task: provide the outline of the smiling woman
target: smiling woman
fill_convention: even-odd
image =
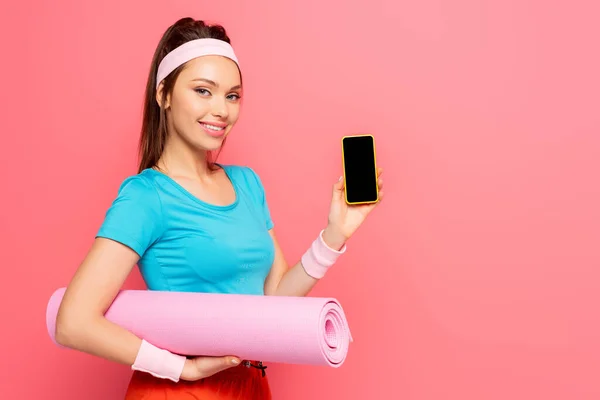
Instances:
[[[350,207],[344,201],[342,179],[334,184],[328,223],[297,263],[290,269],[277,241],[263,186],[258,175],[250,167],[218,164],[211,158],[214,152],[220,150],[238,120],[243,87],[239,63],[224,28],[184,17],[168,29],[160,41],[153,58],[147,83],[140,143],[140,162],[137,174],[125,179],[98,232],[92,247],[67,288],[57,315],[55,338],[60,344],[130,366],[134,371],[125,399],[175,399],[179,398],[226,399],[271,399],[271,393],[261,360],[241,360],[235,355],[188,358],[159,348],[105,318],[106,313],[136,263],[149,290],[228,293],[280,296],[305,296],[344,251],[346,242],[376,205]]]

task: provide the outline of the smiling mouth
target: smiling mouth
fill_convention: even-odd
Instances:
[[[203,122],[199,122],[199,123],[204,130],[208,135],[216,138],[220,138],[224,136],[226,132],[226,130],[227,124],[212,124]]]
[[[218,133],[219,132],[224,130],[226,128],[223,126],[218,126],[200,122],[201,125],[205,128]]]

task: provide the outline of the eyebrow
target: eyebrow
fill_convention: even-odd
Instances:
[[[192,82],[195,82],[200,81],[205,82],[216,87],[220,86],[215,82],[211,80],[203,78],[197,78],[192,80]],[[241,85],[237,85],[233,87],[229,90],[234,90],[241,89]]]

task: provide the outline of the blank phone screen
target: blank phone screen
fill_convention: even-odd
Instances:
[[[373,202],[378,201],[377,184],[374,143],[372,136],[356,136],[343,138],[342,142],[344,161],[346,195],[348,203]]]

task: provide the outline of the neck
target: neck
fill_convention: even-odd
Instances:
[[[169,135],[162,154],[157,164],[158,168],[173,176],[182,176],[195,179],[202,179],[208,177],[211,173],[208,167],[208,151],[198,150],[192,148],[175,135]]]

